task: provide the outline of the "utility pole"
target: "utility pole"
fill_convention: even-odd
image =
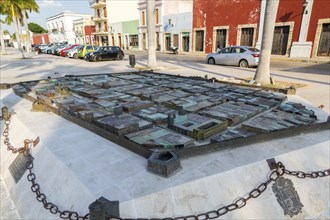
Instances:
[[[155,0],[146,0],[147,8],[147,21],[148,41],[148,67],[154,68],[157,67],[156,53],[155,36]]]
[[[276,17],[279,3],[279,0],[267,0],[266,8],[265,13],[265,18],[263,26],[263,32],[261,46],[260,58],[258,67],[255,74],[254,79],[256,83],[265,84],[270,84],[270,62],[271,52],[273,40]]]

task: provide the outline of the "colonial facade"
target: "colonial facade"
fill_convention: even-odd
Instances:
[[[172,46],[177,47],[179,51],[191,51],[192,45],[192,23],[193,1],[187,0],[178,0],[174,1],[160,0],[155,0],[155,17],[156,39],[156,46],[157,50],[166,51]],[[139,0],[138,5],[139,15],[140,19],[139,28],[139,49],[143,50],[147,49],[147,7],[146,0]]]
[[[107,0],[107,7],[108,17],[109,31],[110,45],[115,45],[120,47],[124,49],[137,49],[138,25],[138,19],[137,0],[120,0],[122,1],[114,0]]]
[[[93,19],[95,23],[95,32],[91,33],[94,35],[95,43],[97,45],[115,45],[125,49],[128,49],[137,46],[131,46],[136,43],[129,43],[131,42],[135,42],[138,33],[137,30],[138,24],[137,26],[138,15],[137,4],[137,0],[95,0],[90,7],[94,9],[94,15]]]
[[[76,36],[75,41],[76,44],[92,44],[94,43],[94,39],[92,35],[92,32],[95,32],[95,28],[93,20],[92,20],[90,16],[89,18],[84,18],[78,19],[73,21],[73,28]]]
[[[108,30],[107,17],[107,9],[106,4],[107,6],[106,0],[94,0],[94,3],[89,7],[94,9],[94,15],[93,19],[95,26],[95,32],[92,33],[93,37],[93,39],[96,45],[109,45],[109,39],[108,34],[109,34]]]
[[[216,51],[217,43],[221,47],[225,47],[231,45],[246,45],[260,48],[262,36],[262,32],[266,5],[266,0],[256,0],[216,1],[194,0],[193,11],[193,51],[207,53]],[[280,0],[274,32],[274,36],[272,54],[294,57],[303,57],[330,56],[330,50],[329,46],[330,36],[330,17],[327,1],[319,0],[290,1]]]
[[[66,41],[71,44],[75,44],[76,34],[73,27],[73,21],[78,19],[85,18],[89,18],[92,16],[83,14],[77,14],[65,12],[52,16],[48,18],[47,19],[47,28],[49,32],[49,38],[50,42],[62,42]]]

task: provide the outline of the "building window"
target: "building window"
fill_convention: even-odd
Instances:
[[[241,38],[240,45],[245,46],[253,46],[253,40],[254,32],[254,28],[242,28],[241,31]]]
[[[227,43],[226,41],[227,37],[227,30],[225,29],[217,29],[216,32],[216,38],[215,51],[219,51],[218,50],[223,48],[226,47]]]
[[[141,16],[142,25],[145,25],[145,13],[146,12],[142,11]]]
[[[287,52],[288,41],[289,35],[290,26],[282,26],[278,27],[275,27],[274,32],[273,40],[272,49],[271,53],[277,55],[285,55]]]
[[[103,17],[107,17],[106,7],[103,7]]]
[[[155,13],[155,24],[159,24],[159,13],[158,8],[156,8]]]
[[[318,51],[317,56],[330,56],[330,23],[323,23],[322,25],[322,29],[320,37]]]
[[[195,50],[198,51],[203,51],[204,49],[204,30],[199,30],[201,31],[196,31],[196,35]]]
[[[138,46],[138,35],[131,35],[129,36],[130,42],[130,46]]]

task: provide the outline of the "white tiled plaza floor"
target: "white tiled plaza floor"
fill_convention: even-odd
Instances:
[[[265,160],[274,157],[279,161],[283,161],[289,168],[309,171],[329,168],[329,130],[286,138],[212,153],[181,160],[182,169],[170,178],[164,178],[151,174],[146,170],[147,160],[52,113],[38,112],[30,112],[32,103],[16,96],[9,90],[2,90],[1,95],[1,108],[4,104],[17,113],[13,116],[10,136],[14,145],[20,145],[25,138],[33,138],[40,136],[40,143],[33,151],[37,180],[50,202],[57,203],[62,210],[74,210],[84,215],[88,212],[88,205],[102,195],[110,200],[120,200],[121,216],[134,218],[141,217],[170,217],[193,214],[213,210],[230,203],[238,197],[244,195],[266,179],[269,169]],[[1,174],[7,186],[18,211],[23,219],[59,219],[42,208],[41,204],[36,201],[35,196],[30,190],[30,185],[24,176],[18,184],[14,183],[7,169],[14,157],[5,150],[5,146],[1,142]],[[329,200],[321,191],[328,193],[329,178],[314,180],[293,180],[297,189],[300,189],[301,197],[305,206],[304,213],[296,217],[305,218],[321,215],[327,208]],[[224,217],[226,218],[287,218],[283,213],[270,189],[264,195],[253,201],[245,208]],[[9,216],[12,211],[17,214],[12,202],[2,208],[4,216]],[[315,109],[322,120],[326,119],[327,114]],[[309,197],[319,200],[317,206],[309,200]],[[264,208],[262,213],[254,211],[260,207]]]

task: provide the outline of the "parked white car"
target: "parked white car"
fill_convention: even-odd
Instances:
[[[238,66],[244,68],[246,68],[254,66],[258,66],[259,62],[260,52],[258,49],[252,47],[244,46],[230,46],[232,47],[227,47],[220,50],[220,51],[216,53],[212,53],[208,54],[206,58],[206,62],[209,64],[214,64],[231,65]]]

